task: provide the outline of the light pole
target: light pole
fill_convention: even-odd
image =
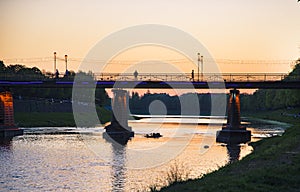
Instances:
[[[56,72],[56,52],[54,52],[54,75]]]
[[[65,55],[65,59],[66,71],[66,75],[67,73],[67,61],[68,55]]]
[[[198,70],[197,74],[198,78],[198,83],[199,81],[199,69],[200,57],[200,53],[196,54],[198,55]]]
[[[203,81],[203,56],[201,56],[201,81]]]

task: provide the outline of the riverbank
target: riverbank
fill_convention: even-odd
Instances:
[[[281,137],[280,136],[264,139],[254,143],[250,143],[254,149],[253,153],[247,156],[240,161],[227,165],[214,172],[210,173],[199,179],[186,181],[181,183],[176,183],[170,186],[164,188],[160,191],[207,191],[222,191],[224,192],[229,191],[233,192],[246,191],[299,191],[300,185],[300,117],[294,116],[300,113],[300,108],[296,108],[294,109],[287,109],[261,112],[247,115],[253,118],[259,118],[280,121],[292,124]]]
[[[76,122],[75,124],[73,113],[69,112],[15,112],[15,123],[16,123],[18,127],[76,127]],[[103,124],[109,121],[110,121],[111,116],[111,112],[101,107],[97,107],[97,113],[101,123]],[[90,114],[82,114],[87,116]],[[86,124],[89,124],[90,122],[86,122]],[[88,117],[87,120],[88,121]]]

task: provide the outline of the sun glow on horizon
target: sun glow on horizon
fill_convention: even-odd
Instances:
[[[190,59],[181,53],[170,48],[158,45],[144,45],[142,46],[137,46],[123,51],[110,60],[103,71],[104,72],[128,73],[132,73],[136,70],[141,73],[190,73],[193,68],[195,70],[196,65],[194,64],[195,58]]]
[[[298,59],[300,55],[299,49],[300,41],[300,5],[294,0],[269,0],[263,1],[259,0],[247,1],[230,0],[222,2],[216,0],[206,1],[191,0],[183,1],[157,1],[135,0],[123,1],[83,0],[73,1],[45,0],[41,1],[29,0],[0,1],[0,23],[2,27],[0,33],[0,60],[4,60],[6,64],[24,64],[31,67],[36,66],[47,71],[53,71],[52,55],[55,50],[60,56],[69,55],[70,69],[77,71],[81,61],[95,44],[106,36],[114,32],[131,26],[147,24],[158,24],[172,26],[188,33],[204,44],[219,65],[222,72],[269,72],[288,72],[291,68],[291,61]],[[182,59],[166,52],[162,51],[168,60],[175,60],[180,63]],[[149,55],[149,49],[145,52],[139,51],[132,60],[140,60],[142,55]],[[262,66],[262,60],[284,61],[285,64],[275,64],[271,62]],[[184,71],[189,73],[192,69],[188,62],[184,60]],[[65,71],[63,61],[58,61],[59,71]],[[235,60],[252,61],[247,64],[243,62],[228,63]],[[204,58],[204,63],[208,66],[212,58]],[[151,58],[146,58],[142,60],[155,60],[159,55],[155,55]],[[195,58],[191,58],[192,62],[197,63],[196,52]],[[124,57],[119,60],[125,61],[129,60]],[[29,60],[19,62],[18,59],[25,60]],[[16,63],[12,58],[17,58]],[[122,71],[122,65],[118,71]],[[34,60],[29,58],[39,58]],[[259,61],[257,65],[254,61]]]

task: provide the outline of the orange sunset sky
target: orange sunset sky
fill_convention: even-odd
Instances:
[[[6,64],[20,63],[29,66],[35,66],[48,71],[53,71],[53,51],[57,52],[58,59],[57,68],[61,71],[65,70],[63,58],[66,53],[69,57],[69,69],[77,71],[81,61],[95,44],[103,38],[114,32],[127,27],[145,24],[158,24],[171,26],[187,32],[194,37],[206,47],[217,62],[222,72],[287,72],[291,70],[292,62],[300,56],[300,4],[295,0],[188,0],[114,0],[108,1],[100,0],[0,0],[0,60],[4,60]],[[181,65],[180,69],[188,73],[194,68],[184,56],[172,50],[166,48],[151,46],[144,46],[128,50],[115,56],[114,61],[125,61],[121,64],[113,61],[106,71],[121,72],[133,63],[142,60],[175,60],[175,65]],[[160,67],[139,67],[140,72],[150,72]],[[204,64],[209,64],[210,58],[204,58]],[[194,58],[190,58],[197,63],[197,52]],[[168,69],[161,68],[161,73]]]

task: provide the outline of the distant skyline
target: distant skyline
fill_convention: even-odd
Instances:
[[[76,1],[66,0],[62,1],[56,0],[1,0],[0,5],[0,60],[10,60],[16,58],[43,58],[52,57],[55,50],[61,59],[68,53],[70,60],[70,69],[76,71],[79,64],[78,58],[84,58],[90,49],[101,39],[114,32],[127,27],[151,23],[172,26],[189,33],[206,46],[215,59],[263,60],[295,60],[300,57],[300,4],[295,0],[254,0],[250,1],[232,0],[221,1],[213,0],[208,1],[200,0],[168,0],[164,1],[130,0],[123,1],[119,0],[106,1],[102,0],[80,0]],[[31,66],[35,66],[48,71],[53,71],[52,61],[40,61],[19,63]],[[288,71],[290,66],[280,66],[276,71]],[[58,65],[60,71],[64,70],[64,62],[59,60]],[[221,66],[226,72],[230,69],[226,66]],[[240,67],[237,71],[251,70]],[[132,55],[124,59],[136,59]],[[269,66],[261,70],[273,69]],[[176,57],[167,59],[182,59]]]

